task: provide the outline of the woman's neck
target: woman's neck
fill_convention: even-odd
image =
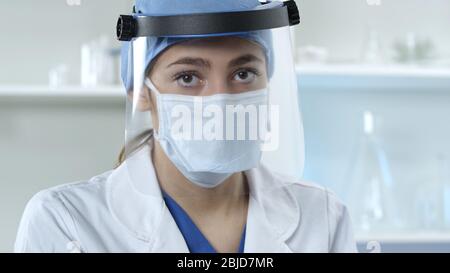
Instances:
[[[224,212],[227,214],[236,209],[240,209],[247,207],[248,199],[248,186],[244,172],[240,172],[233,174],[222,183],[214,188],[204,188],[196,185],[189,181],[175,166],[166,155],[159,144],[158,141],[154,140],[152,152],[152,159],[157,177],[162,190],[178,202],[188,213],[193,212],[201,214],[210,213],[219,213]]]
[[[249,200],[247,180],[243,172],[232,174],[228,179],[218,186],[214,188],[202,188],[188,181],[167,157],[158,142],[153,140],[152,158],[158,180],[161,188],[179,204],[186,212],[208,240],[217,252],[235,252],[239,249],[242,233],[246,225]]]

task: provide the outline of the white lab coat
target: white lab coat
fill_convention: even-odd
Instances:
[[[92,178],[88,181],[68,184],[41,191],[32,198],[27,205],[20,224],[15,245],[15,252],[189,252],[182,235],[163,200],[150,157],[150,148],[146,147],[135,154],[116,169]],[[295,181],[271,172],[264,165],[246,172],[250,193],[244,252],[355,252],[356,248],[347,209],[334,195],[324,188],[310,183]],[[134,164],[139,164],[139,174],[141,184],[131,183],[128,168],[132,159]]]

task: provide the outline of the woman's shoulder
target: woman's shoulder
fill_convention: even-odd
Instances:
[[[268,183],[265,187],[272,187],[266,195],[273,207],[270,217],[274,219],[279,219],[277,214],[286,215],[290,216],[291,219],[295,219],[295,215],[290,215],[285,211],[295,211],[299,215],[295,231],[290,235],[288,245],[294,250],[300,252],[356,252],[356,245],[353,236],[350,217],[347,208],[334,192],[322,185],[293,176],[283,174],[264,166],[260,166],[256,172],[260,183]]]
[[[274,177],[288,189],[303,208],[309,207],[314,208],[316,212],[321,208],[329,216],[333,216],[338,218],[345,214],[347,209],[346,206],[340,198],[336,195],[334,191],[317,183],[311,181],[273,172]]]
[[[105,172],[87,179],[62,184],[45,189],[42,190],[35,194],[30,201],[41,202],[53,202],[64,201],[67,199],[79,199],[79,201],[85,200],[83,201],[89,200],[89,197],[95,197],[95,200],[98,200],[99,195],[103,195],[106,190],[106,185],[107,181],[113,170],[110,170]]]
[[[328,188],[316,183],[274,172],[272,172],[273,178],[286,190],[299,206],[301,215],[301,225],[302,234],[307,234],[311,238],[317,235],[319,236],[326,235],[325,238],[328,238],[328,251],[333,252],[355,252],[356,248],[351,223],[349,212],[346,206],[336,194]],[[309,225],[304,223],[310,223]],[[318,231],[323,230],[323,232]]]
[[[312,205],[317,205],[319,204],[332,206],[337,207],[344,207],[343,203],[334,192],[330,189],[317,183],[290,175],[284,174],[271,169],[266,166],[262,165],[259,170],[262,174],[263,177],[271,177],[270,181],[271,180],[275,182],[277,188],[283,188],[289,191],[297,200],[305,205],[309,203]]]
[[[26,205],[26,210],[36,213],[43,212],[44,210],[49,211],[56,209],[61,206],[69,211],[72,206],[76,206],[77,208],[90,207],[95,203],[95,207],[104,200],[106,189],[106,183],[112,171],[108,171],[86,180],[82,180],[63,184],[44,189],[33,195]]]
[[[83,214],[87,216],[90,214],[95,214],[94,210],[106,208],[105,185],[111,171],[109,171],[86,180],[63,184],[42,190],[32,196],[26,205],[21,219],[15,245],[15,252],[39,252],[43,251],[62,252],[67,252],[69,247],[70,242],[75,242],[78,240],[74,214]],[[66,243],[51,244],[56,241]],[[45,238],[52,238],[52,240],[45,240]]]

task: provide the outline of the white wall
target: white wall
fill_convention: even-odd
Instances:
[[[96,38],[102,34],[108,34],[113,40],[115,33],[115,25],[118,13],[130,13],[133,0],[81,0],[81,6],[69,6],[66,0],[16,0],[16,1],[0,1],[0,24],[12,28],[3,28],[0,40],[0,84],[11,83],[31,84],[35,83],[46,84],[48,80],[48,70],[53,66],[66,62],[70,68],[70,83],[79,83],[80,47],[82,43]],[[368,5],[366,0],[297,0],[302,18],[302,24],[297,27],[297,43],[301,46],[312,44],[327,47],[330,51],[332,60],[351,61],[359,59],[367,34],[368,24],[379,32],[383,47],[388,53],[395,39],[403,37],[412,30],[422,37],[432,39],[436,47],[436,52],[439,56],[450,58],[450,32],[447,27],[450,23],[450,1],[444,0],[381,0],[381,6]]]
[[[115,37],[115,26],[119,14],[126,14],[131,12],[132,0],[81,0],[81,6],[71,6],[67,4],[67,0],[41,0],[37,1],[25,0],[16,0],[14,1],[0,1],[0,24],[2,28],[0,40],[0,84],[48,84],[48,72],[51,67],[63,63],[68,64],[70,71],[70,82],[74,84],[80,82],[80,48],[83,43],[96,38],[103,33],[113,38]],[[120,44],[115,41],[116,46]]]
[[[388,52],[395,40],[404,37],[407,32],[414,32],[420,37],[432,39],[436,46],[436,53],[443,57],[450,58],[450,32],[448,28],[450,24],[450,1],[446,0],[381,0],[381,6],[368,5],[367,2],[379,0],[297,0],[302,18],[302,23],[298,28],[296,40],[299,46],[312,44],[327,47],[330,51],[332,60],[343,61],[347,60],[351,61],[358,59],[366,38],[369,25],[378,31],[385,51]]]
[[[26,203],[37,192],[49,187],[65,183],[86,179],[113,168],[115,164],[124,139],[124,98],[101,98],[95,99],[91,97],[81,98],[71,97],[63,98],[35,97],[37,98],[8,97],[0,96],[0,252],[12,251],[18,225]]]
[[[113,168],[124,138],[124,99],[92,98],[60,98],[44,97],[40,98],[12,97],[0,95],[0,195],[0,252],[11,251],[22,212],[27,201],[38,191],[51,186],[87,178]],[[80,47],[82,43],[96,38],[103,33],[114,39],[117,15],[131,12],[131,0],[81,0],[81,6],[68,6],[66,0],[17,0],[13,1],[0,1],[0,24],[2,28],[0,39],[0,89],[7,92],[16,90],[13,86],[10,91],[5,85],[19,84],[23,86],[48,83],[48,69],[60,63],[66,63],[70,70],[70,84],[80,83]],[[37,88],[29,86],[30,92]]]

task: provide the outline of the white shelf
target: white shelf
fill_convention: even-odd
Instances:
[[[354,64],[342,65],[327,64],[323,65],[298,65],[296,68],[300,88],[306,88],[306,90],[314,89],[318,88],[330,90],[348,90],[355,89],[362,90],[366,89],[375,90],[413,90],[426,91],[433,90],[450,91],[450,67],[443,67],[439,68],[412,66],[390,65],[358,65]]]
[[[296,71],[298,78],[300,88],[310,90],[319,88],[331,90],[347,89],[393,90],[397,89],[404,90],[419,90],[423,91],[432,90],[441,90],[450,91],[450,67],[432,68],[412,66],[388,65],[367,65],[345,64],[325,64],[323,65],[296,65]],[[93,87],[69,86],[54,88],[43,85],[0,85],[0,97],[50,97],[58,98],[71,97],[82,98],[86,97],[115,98],[122,98],[126,95],[123,86],[103,86]]]
[[[0,97],[48,97],[55,98],[74,97],[78,98],[89,97],[98,97],[117,98],[121,98],[125,97],[125,92],[122,86],[103,86],[93,87],[71,86],[67,86],[63,87],[53,88],[49,86],[41,85],[0,85]]]
[[[301,75],[320,75],[355,76],[387,77],[400,77],[423,78],[446,78],[450,79],[450,67],[446,68],[444,67],[440,68],[432,67],[412,66],[402,65],[379,65],[335,64],[326,64],[324,65],[297,65],[296,68],[297,72]]]
[[[373,234],[357,235],[355,239],[359,242],[377,241],[383,243],[442,243],[446,243],[450,244],[450,231],[445,232],[444,231],[440,232],[414,232],[392,233]]]

